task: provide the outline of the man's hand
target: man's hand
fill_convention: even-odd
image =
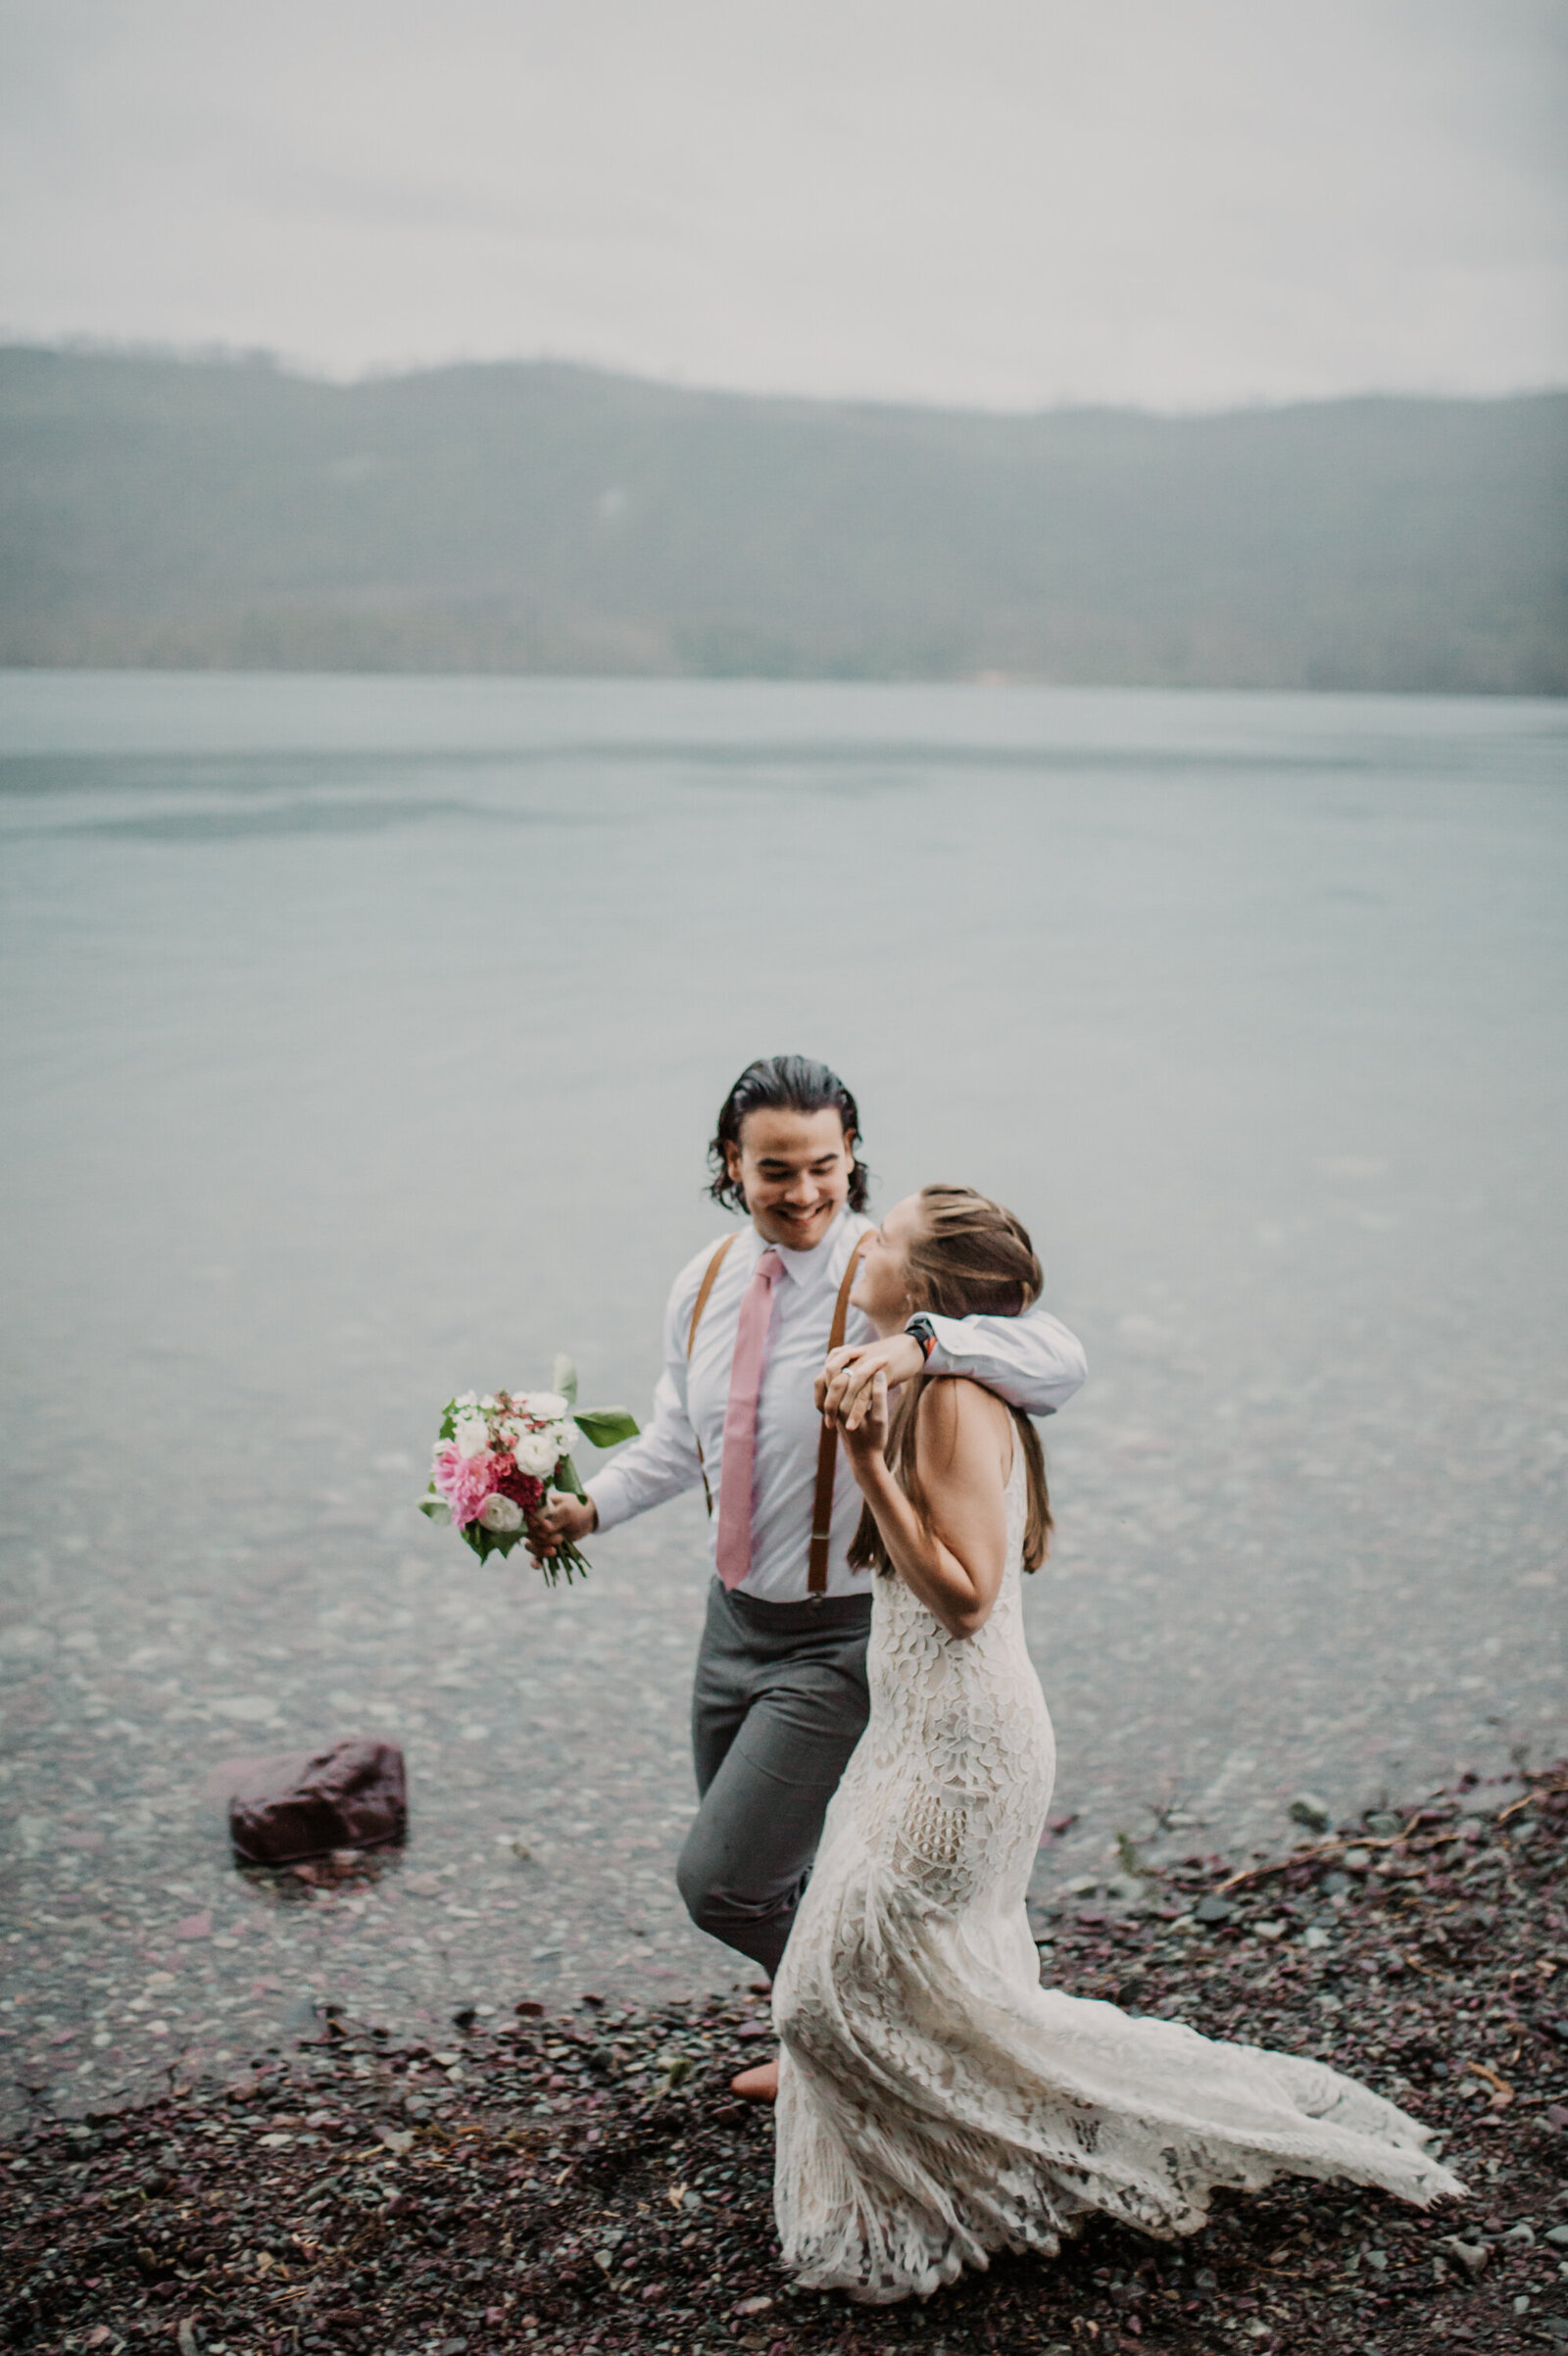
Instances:
[[[925,1361],[920,1345],[910,1334],[901,1334],[864,1345],[844,1347],[829,1353],[815,1386],[816,1404],[827,1426],[851,1433],[858,1431],[871,1406],[876,1377],[883,1375],[890,1390],[918,1375]]]
[[[528,1517],[527,1550],[536,1565],[553,1556],[564,1540],[579,1542],[598,1527],[597,1509],[591,1501],[568,1494],[551,1492],[542,1506]]]

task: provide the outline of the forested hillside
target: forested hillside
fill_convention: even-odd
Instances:
[[[0,663],[947,677],[988,673],[1066,682],[1536,693],[1568,692],[1568,393],[1487,401],[1371,398],[1181,419],[1099,409],[1013,417],[704,394],[555,365],[470,365],[338,387],[259,365],[17,349],[0,350]]]

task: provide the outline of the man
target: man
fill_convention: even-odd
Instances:
[[[1078,1342],[1043,1309],[1015,1318],[912,1316],[904,1334],[878,1341],[864,1317],[844,1306],[866,1217],[867,1171],[857,1158],[859,1121],[855,1099],[825,1064],[786,1055],[752,1063],[728,1094],[710,1152],[715,1201],[749,1214],[750,1227],[700,1252],[676,1277],[664,1318],[664,1364],[650,1424],[589,1486],[587,1501],[560,1497],[532,1525],[538,1551],[618,1523],[701,1483],[710,1491],[714,1570],[694,1685],[693,1741],[700,1807],[679,1858],[678,1885],[693,1922],[774,1974],[814,1855],[827,1804],[868,1716],[865,1652],[871,1611],[870,1579],[845,1559],[860,1514],[860,1495],[832,1434],[838,1420],[857,1429],[879,1370],[893,1387],[919,1372],[970,1376],[1030,1414],[1051,1414],[1080,1388],[1086,1367]]]

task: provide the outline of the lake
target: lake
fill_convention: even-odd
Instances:
[[[751,1969],[685,1925],[670,1868],[692,1802],[685,1710],[704,1584],[700,1499],[599,1540],[587,1587],[548,1594],[521,1555],[486,1566],[416,1513],[439,1405],[454,1389],[538,1384],[570,1351],[589,1402],[648,1407],[669,1277],[726,1219],[703,1199],[705,1146],[727,1084],[754,1055],[792,1050],[827,1057],[858,1092],[880,1203],[937,1177],[996,1193],[1031,1225],[1054,1308],[1086,1341],[1090,1385],[1046,1430],[1059,1539],[1028,1595],[1030,1636],[1058,1733],[1058,1840],[1039,1886],[1113,1874],[1118,1831],[1150,1855],[1277,1842],[1303,1789],[1346,1810],[1562,1747],[1568,1155],[1568,709],[1544,703],[851,685],[0,673],[3,1400],[4,2068],[12,2094],[80,2111],[175,2074],[238,2068],[329,2002],[426,2031],[458,2005],[729,1986]],[[407,1857],[366,1883],[286,1895],[233,1872],[214,1792],[226,1758],[369,1729],[405,1745],[414,1818]]]

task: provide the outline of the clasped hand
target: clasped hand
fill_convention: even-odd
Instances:
[[[922,1350],[912,1336],[903,1333],[868,1344],[846,1346],[830,1352],[815,1385],[815,1401],[827,1427],[839,1430],[853,1464],[880,1457],[886,1446],[889,1422],[889,1392],[918,1374],[925,1361]]]

